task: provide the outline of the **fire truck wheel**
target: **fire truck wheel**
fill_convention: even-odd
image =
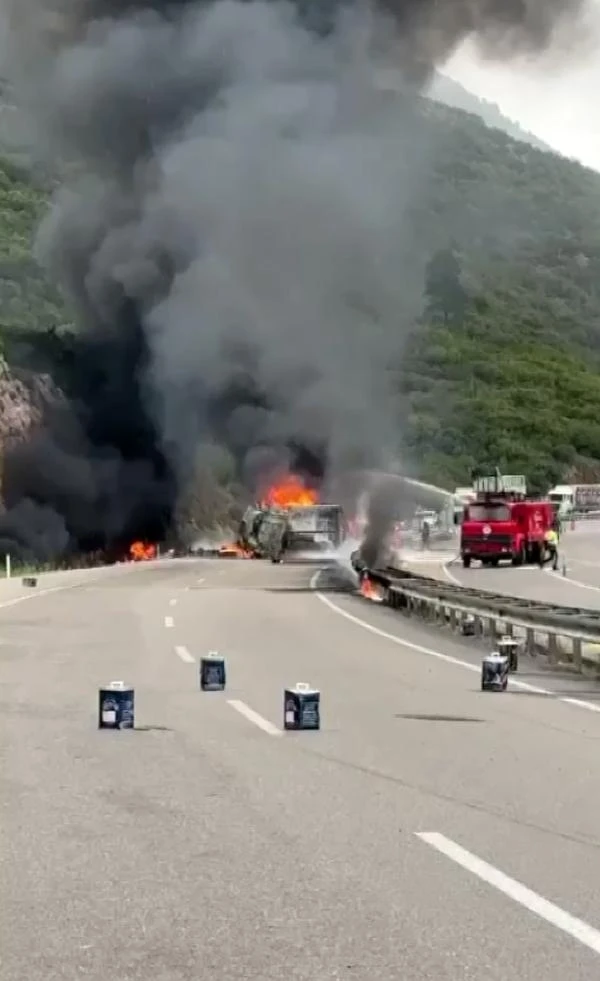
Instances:
[[[525,560],[525,552],[522,546],[518,553],[514,554],[512,560],[512,566],[517,567],[523,565]]]
[[[499,565],[499,559],[497,558],[495,558],[491,560],[491,565],[494,567],[498,567]]]
[[[471,560],[470,556],[463,556],[462,563],[463,561],[463,567],[465,568],[469,568],[471,564]]]

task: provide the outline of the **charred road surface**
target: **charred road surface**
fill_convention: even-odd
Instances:
[[[0,607],[0,656],[2,667],[2,865],[1,976],[3,981],[89,978],[152,981],[318,979],[528,981],[597,981],[600,969],[600,796],[598,776],[600,717],[592,689],[579,684],[587,709],[560,700],[576,690],[545,674],[542,685],[556,690],[553,698],[523,688],[497,696],[478,691],[478,650],[345,592],[337,575],[308,566],[229,560],[182,560],[72,578],[69,586]],[[133,683],[136,690],[136,731],[116,733],[96,730],[97,687],[116,678]],[[322,731],[314,733],[282,734],[282,688],[306,680],[322,692]],[[212,648],[226,655],[229,687],[225,693],[201,694],[197,689],[197,659]],[[529,663],[520,678],[536,689],[536,668]]]

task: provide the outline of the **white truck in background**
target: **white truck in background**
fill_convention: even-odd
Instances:
[[[557,506],[557,513],[561,518],[568,517],[572,512],[581,513],[600,511],[600,484],[574,484],[572,485],[557,485],[549,491],[548,497],[551,502]]]
[[[461,487],[456,487],[453,496],[453,517],[454,525],[461,525],[463,514],[465,506],[475,500],[476,496],[475,490],[470,486],[468,487],[465,486]]]

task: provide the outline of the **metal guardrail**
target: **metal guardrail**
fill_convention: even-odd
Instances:
[[[460,586],[450,583],[445,583],[410,572],[405,573],[394,569],[387,569],[373,573],[374,578],[384,584],[383,580],[388,579],[387,585],[392,586],[396,585],[411,589],[414,593],[426,598],[447,602],[455,601],[486,612],[493,612],[500,616],[513,616],[534,626],[543,626],[583,632],[600,640],[600,611],[592,609],[563,606],[499,594],[484,590]]]
[[[568,661],[580,673],[590,662],[600,668],[599,658],[595,651],[590,654],[590,647],[600,647],[600,611],[575,609],[499,595],[479,590],[443,584],[423,576],[386,569],[369,572],[369,578],[383,588],[385,604],[404,612],[462,629],[463,621],[468,617],[474,621],[474,633],[496,638],[504,633],[523,634],[525,651],[532,654],[545,653],[549,655],[551,662]]]

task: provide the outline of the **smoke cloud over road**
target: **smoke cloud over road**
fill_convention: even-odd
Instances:
[[[465,36],[475,34],[490,56],[543,48],[576,23],[584,5],[576,0],[448,0],[444,3],[391,0],[369,9],[363,4],[218,0],[214,3],[103,0],[0,0],[3,69],[35,123],[39,153],[61,162],[63,181],[39,232],[37,254],[73,302],[81,332],[73,357],[72,406],[48,419],[45,431],[20,450],[10,487],[9,513],[0,523],[3,542],[30,498],[58,529],[57,549],[67,540],[90,547],[164,532],[181,493],[198,475],[210,480],[205,463],[218,448],[220,480],[229,466],[238,481],[253,481],[263,460],[298,466],[316,474],[358,465],[383,465],[397,447],[399,426],[386,380],[404,335],[421,307],[421,270],[414,254],[410,215],[424,187],[429,146],[409,98],[385,100],[377,90],[376,70],[382,58],[403,70],[408,84],[419,87]]]

